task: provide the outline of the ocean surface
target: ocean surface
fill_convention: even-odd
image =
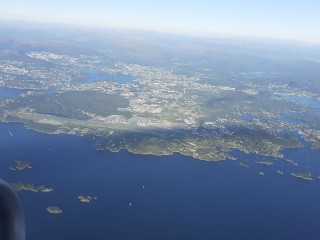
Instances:
[[[137,155],[124,151],[117,153],[106,151],[97,151],[92,148],[91,143],[80,137],[68,135],[49,135],[29,130],[19,123],[1,123],[0,128],[0,177],[10,183],[23,181],[55,188],[53,192],[47,193],[19,192],[25,212],[27,224],[27,240],[71,240],[133,239],[142,240],[199,239],[238,240],[317,239],[320,235],[320,180],[307,181],[293,177],[289,173],[293,171],[310,171],[316,174],[320,173],[320,151],[309,150],[307,145],[303,148],[283,151],[286,156],[299,163],[298,167],[281,160],[246,154],[234,149],[233,154],[238,157],[238,161],[207,162],[176,154],[164,157]],[[8,168],[15,165],[14,160],[24,160],[32,162],[32,168],[21,171],[13,171]],[[49,214],[45,209],[51,205],[57,205],[64,211],[59,215]],[[77,197],[83,194],[99,198],[91,203],[81,203]],[[272,166],[263,166],[253,162],[262,160],[271,160],[275,162]],[[250,168],[239,167],[240,160],[248,160]],[[284,171],[284,175],[276,174],[277,169]],[[264,176],[259,175],[260,171],[265,172]]]

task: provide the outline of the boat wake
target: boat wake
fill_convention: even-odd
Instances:
[[[13,136],[13,134],[10,130],[8,126],[8,133],[9,133],[12,138]]]

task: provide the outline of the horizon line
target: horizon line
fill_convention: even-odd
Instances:
[[[153,33],[162,34],[179,35],[177,36],[193,37],[205,39],[224,38],[231,40],[231,39],[238,40],[263,40],[283,42],[288,42],[304,44],[311,45],[315,45],[320,47],[320,41],[314,41],[298,39],[291,38],[275,37],[260,36],[250,35],[242,35],[230,33],[220,33],[197,31],[189,31],[169,29],[157,29],[146,27],[135,27],[125,26],[90,24],[81,24],[73,22],[63,21],[41,21],[37,19],[33,19],[14,17],[10,18],[2,17],[0,15],[0,21],[8,21],[17,23],[22,22],[29,24],[34,23],[40,25],[47,25],[66,26],[76,28],[80,28],[100,30],[108,30],[137,31]]]

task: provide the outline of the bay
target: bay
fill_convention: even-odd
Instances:
[[[107,151],[96,151],[89,142],[80,137],[69,135],[48,135],[30,130],[18,123],[1,123],[0,128],[0,176],[9,183],[23,181],[55,188],[52,193],[18,192],[25,210],[27,225],[27,239],[137,239],[288,239],[315,239],[320,233],[320,201],[319,180],[307,181],[293,177],[289,173],[296,170],[311,171],[315,174],[320,170],[319,160],[319,151],[311,150],[307,148],[285,150],[284,154],[300,164],[298,168],[282,160],[266,158],[253,154],[245,154],[237,150],[232,151],[238,161],[206,162],[178,154],[167,156],[136,155],[125,151],[115,153]],[[32,168],[21,171],[12,171],[8,168],[14,164],[14,160],[24,160],[32,162]],[[64,211],[59,215],[49,214],[45,208],[51,205],[57,205]],[[97,200],[87,203],[80,203],[78,195],[96,196]],[[254,162],[261,160],[270,160],[275,163],[270,166],[259,165]],[[239,167],[239,161],[247,160],[250,168]],[[286,173],[282,176],[276,173],[277,168],[282,170]],[[259,175],[260,170],[264,172],[264,176]]]

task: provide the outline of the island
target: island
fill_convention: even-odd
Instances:
[[[239,164],[240,166],[248,168],[249,166],[250,168],[249,163],[248,161],[247,161],[241,161]]]
[[[279,170],[277,170],[277,173],[281,175],[285,174],[284,173],[283,171]]]
[[[19,182],[17,183],[11,183],[12,188],[16,191],[23,191],[40,192],[52,192],[53,190],[53,188],[43,186],[38,186],[31,183],[23,182]]]
[[[32,168],[31,165],[31,163],[27,161],[21,160],[15,160],[16,164],[14,167],[10,167],[10,169],[14,171],[19,170],[20,170],[20,171],[28,168]]]
[[[286,162],[291,164],[295,166],[298,166],[298,163],[294,162],[293,160],[284,158],[283,160]]]
[[[49,206],[48,208],[47,206],[47,211],[52,214],[59,214],[63,213],[62,209],[56,206]]]
[[[309,181],[313,180],[312,175],[312,173],[310,172],[299,172],[301,173],[297,172],[294,172],[289,174],[293,175],[292,176],[306,180],[310,180]]]
[[[86,203],[88,203],[92,201],[93,200],[97,200],[97,197],[86,196],[84,195],[80,195],[78,198],[81,202]]]
[[[269,166],[273,164],[273,162],[271,161],[255,161],[255,163],[263,165],[265,165]]]

